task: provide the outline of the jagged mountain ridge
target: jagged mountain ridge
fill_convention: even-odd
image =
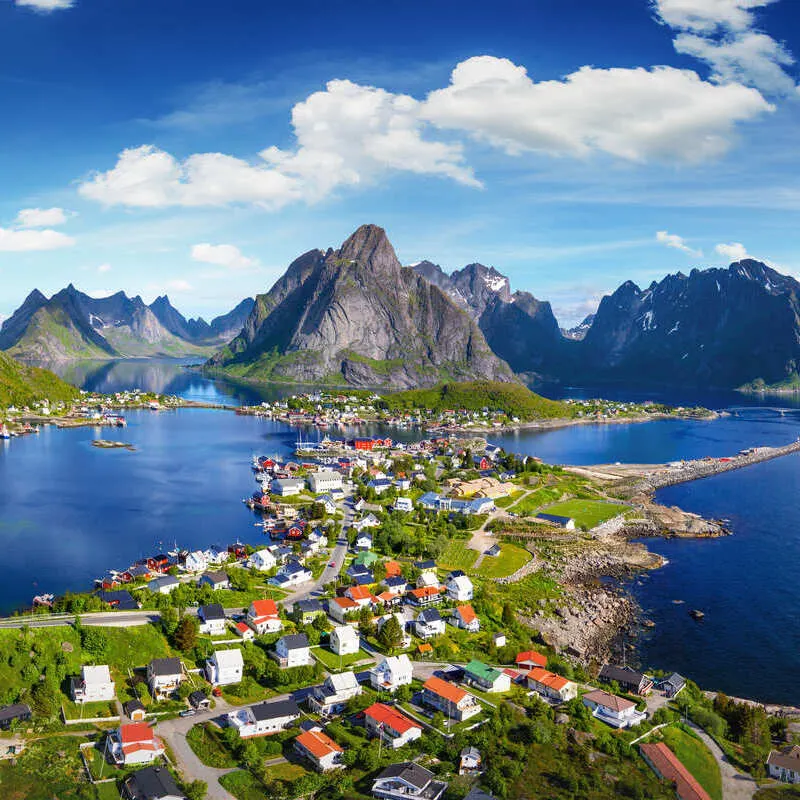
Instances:
[[[155,299],[149,306],[159,321],[168,331],[182,339],[199,344],[225,344],[240,332],[255,303],[254,298],[245,298],[232,310],[215,318],[209,323],[201,317],[187,319],[172,305],[167,294]]]
[[[562,337],[577,341],[582,341],[585,337],[592,325],[596,315],[593,313],[586,316],[579,324],[568,329],[561,328]]]
[[[506,361],[518,373],[531,373],[553,377],[556,369],[566,356],[564,351],[569,345],[565,343],[549,302],[540,301],[528,292],[518,290],[512,293],[509,279],[493,267],[473,263],[448,275],[440,266],[424,260],[412,267],[416,272],[445,291],[452,300],[466,309],[477,323],[494,353]]]
[[[432,385],[445,380],[465,380],[477,377],[513,381],[511,369],[493,354],[479,328],[465,311],[457,306],[439,287],[411,269],[402,267],[384,230],[374,225],[363,225],[336,250],[310,250],[295,260],[267,294],[257,296],[254,308],[241,334],[210,361],[208,365],[245,378],[308,381],[344,382],[352,385],[408,387]]]
[[[219,347],[226,339],[205,322],[188,321],[173,308],[166,297],[160,298],[149,308],[139,296],[130,298],[122,291],[105,298],[94,298],[78,290],[71,284],[48,299],[39,290],[34,290],[12,316],[5,320],[0,328],[0,348],[27,364],[44,365],[68,362],[72,360],[162,356],[176,357],[206,355],[212,347]],[[228,331],[237,318],[236,310],[216,320],[218,331]],[[205,339],[192,335],[208,329]],[[238,318],[242,319],[242,304],[239,305]],[[168,321],[165,326],[159,317]]]
[[[643,290],[629,280],[603,300],[580,348],[579,370],[569,376],[573,381],[579,372],[586,381],[614,381],[658,385],[675,385],[735,388],[759,379],[770,385],[795,380],[800,372],[800,283],[755,260],[749,259],[731,264],[727,269],[692,270],[688,276],[678,272]]]

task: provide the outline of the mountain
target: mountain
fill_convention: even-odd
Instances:
[[[79,396],[79,391],[74,387],[66,383],[49,371],[21,364],[9,356],[0,352],[0,409],[12,406],[22,407],[31,405],[34,401],[48,400],[52,402],[73,400]]]
[[[580,377],[587,381],[614,381],[658,385],[703,386],[733,388],[755,381],[771,385],[797,382],[800,371],[800,283],[755,260],[746,259],[723,269],[693,270],[688,276],[678,272],[643,290],[630,281],[602,300],[594,320],[579,348]]]
[[[21,307],[0,327],[0,349],[27,363],[36,364],[52,364],[78,359],[200,355],[207,351],[177,336],[164,327],[151,309],[146,306],[140,297],[129,298],[122,292],[103,298],[93,298],[79,291],[71,284],[47,300],[39,291],[31,293]]]
[[[509,279],[494,268],[475,263],[469,265],[448,275],[437,265],[425,260],[412,267],[416,272],[439,287],[456,303],[468,311],[480,328],[493,352],[508,363],[518,373],[534,373],[550,377],[558,370],[565,357],[565,345],[556,319],[549,303],[537,300],[532,294],[522,291],[511,292]]]
[[[210,324],[201,317],[187,320],[171,303],[167,295],[157,297],[149,307],[161,324],[172,334],[184,340],[198,344],[214,344],[219,345],[229,342],[241,331],[247,318],[252,310],[255,301],[252,297],[244,299],[236,307],[226,314],[214,318]]]
[[[589,314],[576,326],[569,329],[561,328],[561,333],[563,337],[576,341],[582,341],[585,337],[594,322],[595,314]]]
[[[513,381],[511,369],[492,353],[476,323],[443,290],[412,269],[402,267],[383,229],[374,225],[363,225],[336,250],[312,250],[297,258],[266,295],[259,295],[240,335],[208,362],[208,366],[244,378],[341,383],[364,386],[384,385],[399,387],[430,386],[447,380],[492,379]]]

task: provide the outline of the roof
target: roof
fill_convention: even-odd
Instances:
[[[241,633],[245,633],[252,632],[251,628],[241,621],[236,623],[236,629]]]
[[[231,649],[215,651],[213,657],[220,669],[238,667],[243,667],[243,658],[241,650],[235,648]]]
[[[215,571],[207,572],[201,576],[200,580],[206,579],[208,581],[213,583],[217,583],[228,582],[229,578],[228,574],[224,571]]]
[[[134,722],[121,725],[119,731],[119,737],[123,746],[130,743],[149,741],[153,740],[155,736],[153,729],[145,722]]]
[[[638,685],[644,679],[644,675],[630,667],[625,666],[621,667],[613,665],[604,665],[599,672],[599,679],[606,681],[615,681],[619,683],[633,683]]]
[[[389,560],[384,563],[386,578],[401,576],[401,566],[397,561]]]
[[[453,703],[458,704],[467,696],[467,692],[452,684],[440,678],[433,676],[426,681],[423,688]]]
[[[431,597],[440,595],[441,593],[440,587],[436,586],[425,586],[411,590],[410,594],[416,598],[419,599],[426,597]]]
[[[560,691],[568,685],[570,681],[562,676],[556,674],[542,668],[536,667],[527,674],[527,678],[556,691]]]
[[[342,753],[343,749],[320,729],[312,729],[301,733],[297,736],[295,741],[315,757],[319,759],[334,753]]]
[[[123,704],[123,709],[129,717],[135,711],[140,710],[144,711],[146,709],[139,699],[133,699],[128,701]]]
[[[386,656],[383,661],[378,663],[377,668],[384,664],[393,672],[398,671],[407,671],[412,669],[411,661],[406,654],[401,654],[397,656]]]
[[[294,605],[294,609],[299,611],[302,613],[310,613],[323,612],[324,610],[322,603],[318,600],[314,599],[298,600]]]
[[[0,721],[11,720],[31,715],[31,710],[29,706],[25,704],[13,704],[0,708]]]
[[[418,569],[423,570],[436,569],[436,561],[428,559],[430,560],[422,560],[414,562],[414,566]]]
[[[387,767],[377,776],[376,781],[393,778],[398,778],[422,791],[431,781],[434,777],[434,774],[428,770],[413,762],[401,762]]]
[[[216,603],[202,606],[198,609],[198,613],[202,615],[203,619],[207,621],[212,620],[225,620],[225,615],[224,610],[221,604]]]
[[[266,599],[262,600],[256,600],[251,603],[252,610],[256,617],[274,617],[278,616],[278,608],[275,601],[271,599]]]
[[[419,613],[417,617],[417,621],[427,623],[438,622],[442,620],[442,617],[437,609],[427,609]]]
[[[464,666],[464,671],[481,679],[488,682],[493,682],[504,673],[499,670],[491,667],[478,660],[472,660]]]
[[[371,591],[366,586],[354,586],[347,589],[348,594],[353,601],[358,600],[369,599],[372,595]]]
[[[382,703],[375,703],[365,710],[364,714],[380,724],[386,725],[401,735],[414,728],[421,729],[421,726],[394,708]]]
[[[519,664],[522,663],[532,663],[544,668],[547,663],[547,657],[536,651],[530,650],[518,653],[515,659],[515,663]]]
[[[477,759],[480,759],[481,757],[480,751],[476,748],[471,746],[467,746],[462,749],[460,753],[461,758],[469,757]]]
[[[330,674],[325,682],[336,692],[341,692],[346,690],[358,688],[358,682],[354,672],[348,670],[347,672]]]
[[[98,665],[96,666],[83,666],[81,671],[83,679],[87,683],[111,683],[111,678],[109,668],[107,665]]]
[[[620,712],[635,707],[635,703],[629,700],[608,693],[601,690],[595,690],[583,696],[585,701],[586,699],[615,711]]]
[[[540,511],[536,518],[555,523],[560,524],[566,524],[571,521],[573,518],[565,516],[545,513]]]
[[[387,586],[391,587],[396,586],[405,586],[407,583],[406,579],[399,575],[395,576],[387,577],[384,582]]]
[[[345,612],[356,609],[358,608],[358,604],[349,597],[341,597],[339,598],[332,598],[329,602],[337,605]]]
[[[348,640],[361,641],[358,633],[351,625],[343,625],[341,626],[335,626],[331,634],[335,633],[339,641]]]
[[[652,765],[658,774],[675,785],[676,794],[680,800],[711,800],[709,795],[664,742],[648,743],[640,745],[640,751]]]
[[[128,795],[134,800],[160,800],[166,797],[184,797],[167,769],[159,767],[147,767],[135,772],[126,778],[124,782]]]
[[[277,641],[282,641],[287,651],[288,650],[308,648],[309,644],[306,634],[289,634],[282,637]]]
[[[158,676],[164,676],[182,674],[182,668],[180,658],[158,658],[151,661],[149,665],[149,669],[152,674]]]
[[[767,760],[767,764],[777,766],[781,768],[793,771],[800,773],[800,746],[796,745],[780,751],[771,751]]]
[[[466,625],[477,619],[476,613],[471,605],[456,606],[455,612],[462,620]]]
[[[680,687],[686,685],[686,679],[678,673],[673,673],[661,682],[664,684],[667,684],[676,687]]]
[[[296,703],[293,699],[289,698],[284,700],[269,702],[264,702],[250,707],[253,717],[258,721],[263,721],[283,718],[286,717],[297,717],[301,713]]]

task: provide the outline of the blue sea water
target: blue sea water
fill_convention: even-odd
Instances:
[[[108,568],[123,568],[137,558],[177,544],[191,548],[264,539],[241,500],[256,488],[248,464],[253,453],[289,453],[298,433],[285,426],[224,411],[193,410],[177,412],[135,412],[128,415],[129,426],[112,434],[135,445],[137,451],[95,449],[90,442],[109,431],[44,429],[41,434],[0,444],[0,535],[7,554],[0,589],[0,612],[26,604],[36,592],[85,589]],[[643,665],[679,671],[706,687],[771,701],[800,704],[795,678],[800,668],[800,509],[797,504],[800,458],[796,455],[659,492],[659,501],[713,517],[730,519],[733,536],[715,540],[648,540],[648,546],[668,558],[667,566],[633,582],[630,587],[656,627],[641,638],[638,651]],[[628,425],[589,425],[537,432],[528,431],[491,437],[506,448],[563,464],[626,462],[646,463],[731,454],[746,446],[789,443],[800,435],[800,402],[794,398],[746,398],[733,394],[656,394],[568,388],[548,391],[553,396],[614,396],[619,399],[652,399],[731,410],[731,414],[715,421],[668,420]],[[103,365],[76,377],[87,388],[109,391],[136,387],[172,393],[216,403],[253,402],[287,393],[286,387],[265,392],[209,379],[172,363],[124,362]],[[694,607],[706,613],[703,623],[695,623],[687,614]]]

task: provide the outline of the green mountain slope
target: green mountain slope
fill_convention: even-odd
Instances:
[[[526,387],[516,383],[489,381],[471,381],[443,384],[427,389],[416,389],[391,394],[382,398],[388,409],[397,410],[429,409],[436,411],[463,409],[473,411],[484,409],[501,410],[509,417],[516,417],[523,421],[573,417],[577,411],[569,404],[547,399],[531,391]]]
[[[50,371],[21,364],[0,351],[0,408],[6,408],[13,405],[19,407],[30,405],[33,401],[46,399],[52,402],[67,402],[79,397],[79,390],[63,381]]]

